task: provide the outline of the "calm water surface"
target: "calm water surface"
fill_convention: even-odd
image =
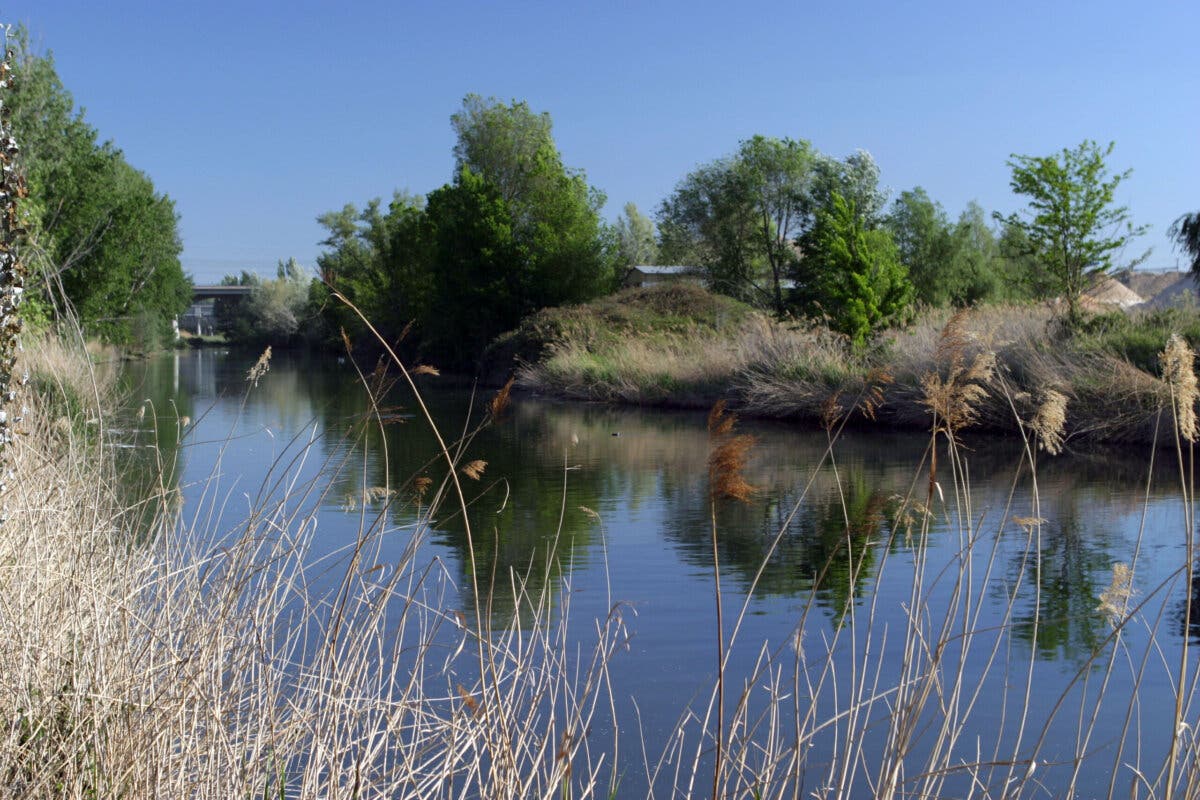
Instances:
[[[488,462],[483,479],[469,483],[478,575],[531,574],[534,590],[546,575],[556,589],[568,588],[582,646],[612,599],[630,604],[631,647],[612,662],[619,719],[630,737],[638,724],[651,750],[659,747],[686,707],[704,701],[713,678],[714,606],[706,463],[709,447],[703,414],[639,410],[518,398],[502,423],[480,432],[466,456]],[[1038,780],[1055,796],[1071,772],[1070,761],[1080,717],[1080,698],[1094,697],[1102,685],[1092,654],[1109,646],[1110,625],[1097,609],[1116,562],[1136,561],[1135,601],[1147,601],[1106,684],[1099,731],[1089,746],[1107,766],[1131,759],[1112,750],[1138,674],[1142,685],[1136,728],[1144,753],[1164,746],[1173,699],[1167,667],[1177,663],[1190,595],[1180,574],[1186,529],[1173,454],[1153,468],[1145,449],[1039,460],[1037,515],[1046,520],[1033,538],[1011,518],[1034,516],[1034,490],[1014,443],[977,438],[968,442],[972,524],[983,544],[972,567],[979,626],[1012,630],[998,657],[1012,668],[994,668],[972,723],[988,742],[1020,711],[1030,660],[1034,663],[1032,748],[1050,708],[1067,697],[1038,752]],[[317,507],[316,554],[335,552],[353,541],[361,523],[382,506],[370,487],[403,487],[413,476],[444,477],[433,437],[402,391],[387,395],[383,425],[362,425],[367,397],[351,365],[279,354],[253,390],[244,380],[253,357],[197,350],[130,366],[127,378],[135,396],[153,400],[166,450],[175,447],[175,419],[187,417],[179,443],[179,478],[186,516],[202,532],[234,530],[250,508],[285,476]],[[816,652],[844,614],[871,614],[878,629],[903,630],[914,566],[913,538],[896,534],[898,498],[927,491],[926,435],[860,431],[846,434],[827,460],[825,433],[745,420],[738,428],[758,437],[746,475],[761,490],[749,504],[722,504],[717,518],[727,617],[736,614],[778,530],[787,529],[761,575],[731,661],[731,675],[746,676],[762,647]],[[449,503],[418,557],[443,563],[460,590],[449,602],[471,613],[470,556],[461,520]],[[470,391],[426,379],[426,399],[450,439],[462,431],[473,406]],[[942,518],[929,533],[930,564],[951,564],[962,547],[961,534]],[[1109,769],[1089,770],[1081,781],[1084,796],[1107,791]],[[489,613],[501,623],[515,614],[510,590],[492,596]],[[408,544],[403,512],[395,513],[393,545],[397,554]],[[932,584],[929,607],[949,597],[953,582],[947,576]],[[1147,668],[1139,661],[1154,627],[1157,651]],[[980,646],[963,667],[978,670],[991,654]],[[900,669],[898,655],[880,653],[883,672]],[[640,744],[622,745],[640,770]],[[954,491],[945,468],[939,473],[941,493]],[[1013,618],[1004,618],[1005,600],[1017,594]],[[811,756],[812,774],[820,773],[821,753]],[[557,558],[546,560],[557,535]]]

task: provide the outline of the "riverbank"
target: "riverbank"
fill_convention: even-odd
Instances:
[[[978,404],[976,426],[997,432],[1016,433],[1029,425],[1048,401],[1065,405],[1064,440],[1067,444],[1099,441],[1143,443],[1168,439],[1158,413],[1169,406],[1170,390],[1157,374],[1157,358],[1172,331],[1191,339],[1200,338],[1200,323],[1195,312],[1170,310],[1128,315],[1120,311],[1092,317],[1076,330],[1068,330],[1047,306],[989,306],[960,312],[929,310],[904,329],[883,332],[869,348],[859,349],[821,325],[798,321],[780,322],[735,301],[682,285],[629,290],[584,306],[541,311],[493,345],[487,364],[517,364],[517,385],[527,390],[570,398],[655,406],[708,407],[720,399],[747,415],[819,424],[846,417],[854,423],[928,429],[931,419],[925,384],[933,376],[944,383],[967,373],[973,365],[989,367]]]

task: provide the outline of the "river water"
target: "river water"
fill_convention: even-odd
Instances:
[[[892,694],[869,707],[860,730],[852,727],[845,694],[869,664],[880,688],[896,682],[907,664],[899,644],[915,616],[938,622],[955,603],[960,610],[947,626],[946,670],[980,691],[963,723],[956,761],[988,761],[999,742],[1001,756],[1037,762],[1022,791],[1059,797],[1072,782],[1081,797],[1107,794],[1112,774],[1121,795],[1138,779],[1132,764],[1151,774],[1161,766],[1169,738],[1176,672],[1187,635],[1186,610],[1194,600],[1183,573],[1188,523],[1174,454],[1137,448],[1038,458],[1036,485],[1018,442],[968,437],[963,453],[970,490],[958,496],[943,447],[928,530],[922,533],[920,506],[903,505],[903,498],[929,501],[928,435],[859,429],[843,433],[829,452],[826,432],[742,419],[737,430],[756,436],[744,476],[758,490],[748,503],[718,503],[715,518],[727,637],[746,602],[727,670],[738,691],[763,652],[784,653],[810,671],[832,651],[842,695],[825,692],[813,704],[840,723],[813,740],[802,787],[805,796],[834,781],[849,730],[882,746]],[[580,648],[613,603],[623,603],[631,639],[612,661],[613,696],[624,756],[622,793],[644,787],[645,761],[654,762],[687,708],[703,710],[715,673],[713,516],[708,497],[708,438],[704,414],[608,407],[519,396],[500,421],[473,436],[463,460],[487,462],[479,481],[464,476],[473,531],[469,540],[455,503],[446,503],[418,558],[443,564],[455,587],[446,602],[474,615],[472,576],[486,576],[482,613],[499,627],[526,612],[510,590],[485,591],[513,575],[528,576],[528,590],[569,598]],[[162,451],[177,456],[185,520],[201,537],[234,530],[250,509],[286,481],[314,508],[316,557],[340,550],[388,500],[414,490],[410,479],[423,475],[438,484],[446,474],[435,440],[411,396],[395,387],[373,418],[360,374],[342,360],[277,354],[255,387],[245,379],[254,357],[202,349],[129,365],[126,378],[132,397],[152,401]],[[480,418],[489,395],[441,378],[423,377],[422,390],[447,439],[455,439]],[[1099,607],[1117,564],[1132,564],[1134,616],[1118,635]],[[931,735],[929,721],[960,713],[967,699],[934,698],[920,717],[918,743]],[[398,553],[406,546],[404,513],[386,511]],[[982,631],[970,652],[959,649],[964,630]],[[912,609],[914,578],[923,568],[925,588]],[[993,783],[1013,776],[1002,770],[987,774]]]

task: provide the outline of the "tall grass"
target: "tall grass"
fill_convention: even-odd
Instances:
[[[422,562],[418,547],[438,510],[466,506],[470,498],[458,476],[480,475],[488,454],[472,452],[474,422],[440,443],[441,478],[432,485],[361,487],[377,504],[361,509],[358,534],[337,554],[314,557],[313,541],[328,479],[303,479],[304,439],[276,464],[244,521],[233,530],[206,529],[206,514],[190,513],[183,527],[169,462],[161,465],[152,531],[120,501],[114,455],[89,422],[106,418],[107,383],[68,348],[31,349],[25,430],[9,454],[17,477],[2,496],[8,518],[0,530],[0,692],[9,716],[0,741],[0,794],[13,797],[143,798],[594,797],[630,796],[759,798],[1068,796],[1097,773],[1109,774],[1108,796],[1200,797],[1200,753],[1192,729],[1197,672],[1186,646],[1178,660],[1168,659],[1166,608],[1191,583],[1190,513],[1187,555],[1162,585],[1144,585],[1136,552],[1097,603],[1111,619],[1109,633],[1048,704],[1033,691],[1047,666],[1013,632],[1022,613],[1040,625],[1043,513],[1036,464],[1055,449],[1064,407],[1048,387],[1038,395],[991,361],[1004,342],[984,342],[958,317],[932,338],[919,390],[931,441],[906,496],[897,498],[872,566],[855,560],[848,508],[845,547],[852,587],[860,573],[907,588],[899,627],[879,612],[880,594],[848,595],[828,626],[818,625],[815,591],[800,607],[792,635],[780,643],[742,640],[758,583],[817,481],[842,482],[836,459],[840,429],[878,397],[865,382],[822,410],[829,445],[742,595],[724,595],[716,556],[722,532],[712,513],[716,603],[724,615],[713,634],[717,678],[662,742],[595,733],[638,725],[618,718],[623,701],[608,671],[631,632],[622,604],[611,596],[601,619],[572,619],[569,579],[556,591],[549,575],[471,575],[472,612],[460,613],[458,590],[437,561]],[[1002,513],[989,515],[976,508],[961,430],[1006,405],[1026,448]],[[713,420],[713,498],[749,496],[739,471],[754,449],[717,413]],[[1180,351],[1167,383],[1183,431],[1196,386],[1185,378],[1193,357]],[[1016,537],[1025,556],[997,599],[1002,543]],[[494,592],[507,592],[523,611],[501,626],[486,609]],[[1184,501],[1191,504],[1190,443],[1178,447]],[[502,418],[508,391],[479,411],[480,425]],[[731,670],[731,653],[753,653],[749,671]],[[384,560],[385,543],[407,541],[400,559]],[[590,649],[575,650],[578,628],[591,629]],[[1135,686],[1131,695],[1114,691],[1118,676]],[[355,468],[348,457],[328,468],[345,474]],[[1169,747],[1150,728],[1170,725]],[[934,542],[952,536],[949,559]],[[215,485],[200,502],[222,503]],[[1168,704],[1153,687],[1172,686]]]
[[[859,348],[820,324],[795,321],[781,322],[748,309],[715,325],[712,312],[690,326],[679,321],[698,302],[694,292],[675,298],[675,288],[617,296],[629,308],[617,319],[607,309],[619,301],[570,309],[521,329],[513,338],[526,342],[517,382],[526,389],[571,397],[640,404],[706,408],[723,399],[746,415],[797,420],[820,425],[830,406],[878,388],[881,402],[870,405],[873,418],[884,425],[920,429],[928,423],[922,379],[936,369],[937,340],[952,311],[927,309],[907,328],[881,332],[871,348]],[[993,353],[1007,374],[1012,396],[988,395],[979,409],[979,426],[1014,434],[1021,424],[1010,405],[1015,401],[1021,414],[1037,409],[1046,390],[1058,393],[1072,409],[1062,436],[1067,447],[1105,442],[1170,443],[1171,437],[1155,425],[1156,412],[1168,401],[1169,389],[1158,375],[1158,353],[1166,343],[1168,323],[1188,323],[1185,318],[1161,314],[1133,318],[1097,317],[1081,330],[1067,330],[1047,307],[1027,306],[982,306],[959,315],[965,345],[973,354]]]

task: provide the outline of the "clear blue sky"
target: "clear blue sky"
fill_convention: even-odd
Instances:
[[[39,50],[53,50],[60,76],[95,127],[176,201],[184,243],[183,266],[201,283],[245,267],[268,273],[282,257],[313,265],[323,232],[314,219],[325,211],[404,189],[423,194],[450,180],[452,167],[450,117],[467,93],[526,100],[536,110],[550,112],[563,160],[607,193],[610,219],[630,200],[650,214],[689,169],[733,151],[740,140],[757,133],[808,139],[822,152],[841,157],[861,147],[873,153],[892,192],[921,185],[954,216],[973,198],[990,210],[1015,210],[1006,161],[1012,153],[1044,155],[1089,139],[1117,142],[1110,166],[1135,170],[1119,195],[1137,223],[1153,226],[1143,245],[1156,248],[1148,267],[1177,262],[1165,230],[1180,213],[1200,209],[1200,97],[1195,58],[1200,2],[858,2],[763,3],[481,2],[151,2],[38,0],[0,10],[0,19],[27,24]]]

